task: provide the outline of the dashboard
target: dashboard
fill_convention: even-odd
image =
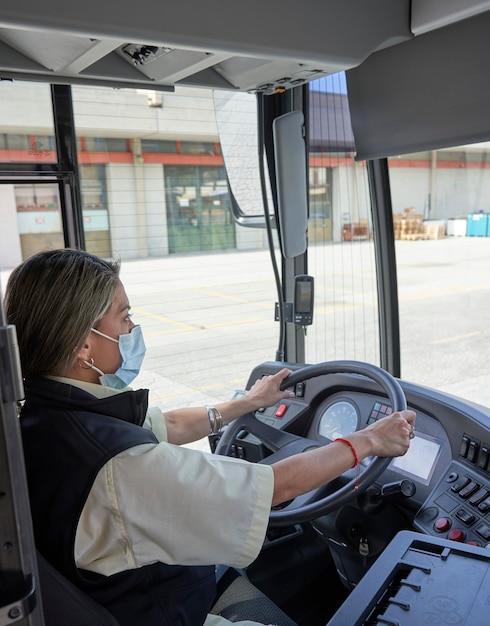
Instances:
[[[348,394],[342,392],[331,396],[317,409],[308,437],[313,438],[320,438],[330,442],[339,437],[346,437],[351,433],[382,418],[389,416],[392,412],[392,408],[386,399],[380,397],[363,394],[354,391]],[[405,456],[394,458],[387,470],[413,480],[421,486],[429,485],[436,469],[438,460],[442,451],[448,442],[443,429],[437,427],[437,424],[431,424],[427,415],[423,419],[424,425],[419,424],[422,420],[418,419],[415,438],[411,442],[410,448]]]
[[[484,626],[488,620],[486,608],[479,599],[490,574],[490,409],[442,392],[399,379],[403,394],[390,388],[384,376],[378,377],[368,367],[353,367],[354,361],[304,366],[270,361],[256,366],[249,375],[247,390],[262,376],[274,374],[285,366],[293,371],[291,378],[295,396],[256,412],[244,421],[250,430],[234,430],[233,445],[225,453],[255,462],[275,462],[288,447],[295,453],[317,446],[327,445],[335,439],[366,427],[374,421],[390,417],[392,410],[390,395],[400,408],[405,395],[407,407],[416,413],[415,436],[406,455],[390,460],[364,490],[352,489],[357,475],[353,469],[319,490],[317,494],[306,494],[279,508],[279,515],[305,510],[310,515],[299,518],[283,518],[290,524],[276,525],[273,511],[263,549],[264,559],[269,559],[275,546],[289,546],[297,565],[296,540],[303,533],[309,543],[302,543],[301,554],[311,556],[306,567],[316,569],[328,565],[327,581],[338,580],[348,593],[346,600],[340,590],[341,604],[328,626],[369,623],[418,624],[426,620],[440,599],[454,607],[452,589],[463,590],[460,606],[463,613],[473,618],[457,622]],[[315,499],[327,499],[335,493],[334,506],[315,508]],[[368,622],[353,619],[358,612],[368,617]],[[291,435],[301,439],[301,449],[296,448]],[[431,623],[439,623],[438,611]],[[361,462],[367,469],[372,459]],[[308,368],[302,380],[300,369]],[[407,604],[407,593],[414,595]],[[453,619],[453,609],[447,613]]]
[[[401,380],[408,407],[417,413],[415,435],[407,455],[392,460],[376,483],[379,488],[409,480],[415,488],[409,497],[398,501],[396,506],[404,510],[406,528],[437,537],[481,547],[490,547],[490,409],[480,406],[440,392]],[[272,427],[306,437],[323,445],[333,440],[365,427],[374,421],[388,416],[392,411],[389,401],[377,383],[361,375],[338,373],[318,376],[295,386],[296,397],[256,413],[257,418]],[[236,455],[254,461],[262,460],[263,450],[253,436],[247,435],[238,442],[235,451]],[[273,373],[284,367],[283,363],[268,362],[256,367],[250,376],[248,387],[260,376]],[[347,538],[332,530],[332,521],[315,521],[315,525],[335,543],[345,543]],[[298,365],[287,365],[295,371]],[[393,533],[402,528],[393,529]]]

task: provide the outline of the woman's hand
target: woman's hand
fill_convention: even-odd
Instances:
[[[255,382],[249,391],[240,397],[214,406],[220,411],[224,425],[247,413],[271,406],[284,399],[296,397],[293,391],[280,391],[281,382],[292,372],[288,369],[284,368],[272,376],[265,376]],[[165,412],[165,417],[168,441],[178,445],[195,441],[209,434],[210,430],[210,424],[207,409],[202,407],[176,409]]]
[[[349,434],[345,437],[351,444],[355,451],[342,440],[292,456],[272,464],[274,475],[274,491],[272,504],[276,505],[287,501],[311,490],[317,488],[335,478],[353,466],[354,462],[373,455],[382,457],[401,456],[407,452],[411,439],[411,435],[415,420],[415,413],[410,410],[403,410],[381,419],[360,431]]]
[[[288,368],[284,368],[273,375],[267,375],[257,380],[246,394],[245,398],[251,405],[253,410],[272,406],[280,400],[294,398],[296,394],[291,390],[281,391],[280,387],[284,379],[292,373]]]
[[[364,457],[366,444],[370,451],[366,456],[392,457],[404,455],[407,451],[412,437],[416,415],[414,411],[408,410],[402,410],[380,419],[362,430],[347,436],[353,444],[362,448]]]

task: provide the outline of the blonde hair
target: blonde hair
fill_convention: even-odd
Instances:
[[[7,322],[16,326],[23,375],[64,375],[73,365],[88,333],[105,314],[112,304],[115,289],[119,282],[119,263],[105,260],[84,251],[71,249],[60,249],[38,253],[26,260],[13,271],[8,280],[5,298]]]

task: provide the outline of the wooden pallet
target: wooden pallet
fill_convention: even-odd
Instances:
[[[429,239],[441,239],[445,237],[445,227],[439,224],[435,225],[436,224],[424,224],[423,229],[425,234],[427,234]]]
[[[408,233],[404,234],[402,233],[399,238],[401,240],[428,240],[432,238],[427,234],[422,232],[417,232],[419,233]]]

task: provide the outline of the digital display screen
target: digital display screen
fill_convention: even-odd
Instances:
[[[295,311],[299,313],[307,313],[311,312],[311,300],[312,286],[311,282],[305,281],[297,281],[296,284]]]
[[[415,438],[411,440],[409,449],[404,456],[394,458],[390,464],[390,469],[409,475],[424,484],[428,485],[432,476],[439,455],[442,447],[442,441],[436,438],[416,431]]]

